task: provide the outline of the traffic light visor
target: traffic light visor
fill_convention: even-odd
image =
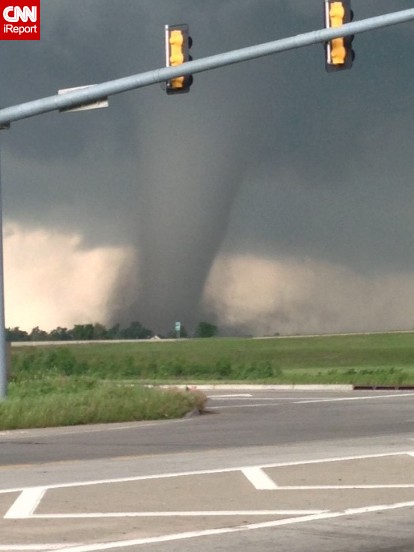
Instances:
[[[340,2],[334,2],[330,4],[329,15],[330,27],[338,27],[344,24],[345,16],[345,10],[344,5]]]
[[[178,25],[165,25],[166,67],[176,67],[190,60],[189,50],[192,43],[191,37],[189,35],[189,29],[187,24],[182,24]],[[167,94],[171,94],[181,92],[188,92],[192,82],[191,76],[181,76],[168,79],[166,88]]]
[[[325,46],[326,54],[325,65],[327,71],[332,71],[345,69],[349,69],[352,65],[354,54],[352,48],[352,43],[353,37],[340,37],[334,38],[326,42]],[[351,8],[351,0],[324,0],[325,8],[325,28],[339,28],[343,25],[352,21],[353,15]]]

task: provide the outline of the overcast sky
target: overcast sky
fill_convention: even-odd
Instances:
[[[317,45],[197,75],[189,94],[168,97],[160,84],[110,98],[110,109],[68,114],[49,114],[18,122],[1,135],[5,231],[6,325],[49,328],[87,322],[122,323],[138,320],[157,332],[168,332],[179,319],[190,331],[199,320],[213,321],[226,333],[260,334],[401,329],[414,328],[413,108],[414,22],[359,35],[353,40],[356,57],[352,70],[333,74],[325,73],[323,46]],[[164,66],[164,24],[189,23],[195,59],[237,48],[318,29],[323,26],[323,0],[42,0],[41,41],[3,42],[1,104],[7,106],[53,94],[60,88],[96,83]],[[413,0],[353,0],[354,20],[413,7]]]

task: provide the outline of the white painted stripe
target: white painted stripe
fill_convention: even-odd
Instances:
[[[356,515],[371,512],[377,512],[401,508],[414,507],[414,501],[403,503],[397,503],[390,505],[383,505],[361,508],[356,508],[338,512],[328,512],[320,514],[302,516],[252,524],[247,524],[236,527],[230,527],[218,529],[171,534],[158,537],[154,537],[104,543],[100,543],[64,548],[60,552],[98,552],[105,550],[165,542],[208,536],[228,534],[251,530],[269,528],[312,521],[316,521],[341,517],[351,515]]]
[[[32,516],[36,508],[47,490],[43,487],[34,487],[23,490],[21,493],[4,517],[4,519],[23,519]]]
[[[315,384],[283,384],[279,385],[263,384],[202,384],[196,386],[197,389],[202,390],[213,390],[248,391],[296,391],[353,391],[354,389],[352,384],[329,384],[325,385]],[[168,388],[172,386],[164,386]]]
[[[208,398],[211,399],[227,399],[225,400],[233,399],[244,398],[248,397],[252,397],[252,394],[246,393],[239,393],[241,394],[237,394],[225,395],[226,394],[220,395],[208,395]]]
[[[74,543],[70,544],[66,543],[65,544],[59,543],[61,544],[44,544],[22,545],[24,544],[18,545],[0,545],[0,552],[12,552],[27,551],[32,552],[37,551],[44,552],[48,552],[56,550],[60,550],[68,546],[77,546],[80,544]]]
[[[238,394],[236,395],[209,395],[208,398],[215,399],[225,398],[227,400],[234,398],[238,399],[241,398],[250,398],[255,401],[267,401],[278,402],[289,401],[293,402],[302,398],[300,397],[258,397],[248,394]],[[322,399],[324,397],[314,397],[313,400]]]
[[[372,396],[352,397],[347,397],[324,399],[310,399],[294,402],[294,404],[308,404],[313,403],[334,402],[347,401],[370,400],[388,398],[402,398],[410,396],[414,396],[414,393],[408,393],[400,392],[398,395],[397,392],[395,394],[379,395]]]
[[[208,406],[208,410],[220,410],[236,408],[248,408],[259,407],[263,408],[263,406],[273,406],[275,405],[267,404],[268,405],[260,404],[242,404],[238,405],[232,405],[212,406]],[[276,405],[274,406],[278,406],[280,405]]]
[[[278,488],[274,481],[259,467],[246,467],[241,470],[244,475],[257,490],[273,490]]]
[[[244,398],[251,397],[255,401],[265,401],[280,402],[284,402],[288,401],[293,402],[301,400],[304,400],[303,397],[256,397],[253,395],[243,395],[208,395],[208,399],[217,399],[237,397],[246,397]],[[321,400],[327,397],[312,397],[312,400],[316,401],[319,399]]]
[[[276,486],[275,489],[280,491],[293,490],[349,490],[372,489],[407,489],[414,488],[414,484],[382,484],[374,485],[367,484],[363,485],[329,485],[293,486]]]
[[[52,514],[34,514],[31,519],[72,519],[95,518],[115,518],[140,517],[144,518],[149,517],[209,517],[242,516],[257,515],[257,516],[280,515],[306,515],[317,514],[327,512],[327,510],[250,510],[228,511],[182,511],[150,512],[126,512],[102,513]]]
[[[307,465],[355,460],[359,460],[381,458],[388,458],[397,456],[414,455],[414,450],[403,450],[398,452],[380,453],[376,454],[321,458],[303,461],[296,461],[273,463],[255,466],[245,466],[217,469],[180,472],[172,473],[149,475],[121,478],[115,478],[99,480],[81,481],[67,483],[53,484],[44,486],[44,489],[56,489],[116,483],[145,480],[159,479],[189,476],[238,472],[248,467],[263,468],[273,468],[291,466]],[[0,490],[0,494],[20,492],[30,488],[27,487],[19,487]]]
[[[398,509],[410,507],[414,507],[414,500],[409,502],[403,502],[386,505],[387,504],[369,506],[365,507],[351,508],[346,509],[343,513],[344,515],[348,515],[370,513],[379,512]]]

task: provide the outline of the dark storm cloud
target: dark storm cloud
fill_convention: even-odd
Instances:
[[[14,124],[3,139],[3,166],[7,218],[32,226],[81,231],[85,244],[133,245],[139,253],[139,284],[126,272],[122,277],[122,293],[113,298],[112,319],[137,319],[162,332],[177,318],[190,326],[202,316],[199,303],[210,269],[219,252],[230,254],[255,252],[274,259],[288,255],[342,264],[367,275],[390,269],[413,270],[412,180],[414,157],[412,153],[412,122],[414,93],[411,75],[413,26],[407,24],[355,37],[356,59],[353,70],[328,76],[324,71],[323,48],[319,45],[195,76],[190,95],[169,98],[159,85],[111,98],[110,109],[85,113],[44,116]],[[202,0],[42,0],[42,40],[38,43],[4,43],[2,104],[8,105],[52,94],[60,88],[103,81],[160,67],[164,62],[163,24],[188,21],[194,39],[193,56],[197,58],[322,27],[321,1]],[[353,4],[357,19],[410,7],[413,2],[372,0]]]

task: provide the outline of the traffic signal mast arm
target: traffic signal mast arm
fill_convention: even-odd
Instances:
[[[84,89],[60,95],[55,95],[1,109],[0,114],[0,126],[4,126],[14,121],[20,120],[56,110],[60,110],[98,101],[109,96],[155,84],[179,77],[206,71],[233,64],[319,43],[325,43],[336,38],[349,36],[414,20],[414,8],[409,9],[346,24],[338,28],[327,28],[283,39],[187,62],[175,67],[166,67],[94,85]]]

